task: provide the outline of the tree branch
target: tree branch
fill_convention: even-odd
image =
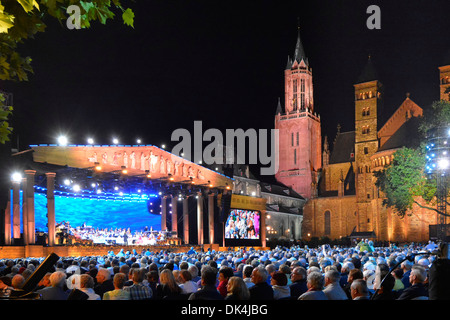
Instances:
[[[430,210],[437,212],[437,213],[447,217],[450,217],[450,214],[446,214],[442,212],[435,208],[431,207],[425,206],[414,200],[412,201],[419,206],[419,207]]]

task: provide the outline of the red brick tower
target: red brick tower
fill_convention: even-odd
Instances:
[[[275,176],[280,183],[292,188],[298,193],[307,199],[313,197],[317,188],[318,171],[322,166],[320,117],[314,111],[312,71],[302,45],[299,28],[293,60],[289,56],[285,72],[285,105],[283,110],[279,101],[275,117],[275,129],[279,129],[279,152],[278,159],[279,169]]]

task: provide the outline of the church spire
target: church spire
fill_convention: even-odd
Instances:
[[[299,64],[303,59],[306,64],[307,64],[307,59],[304,50],[301,40],[300,33],[300,27],[299,18],[298,20],[298,25],[297,29],[298,29],[297,41],[295,49],[294,58],[293,60],[298,62]]]
[[[280,97],[278,97],[278,103],[276,111],[276,114],[281,114],[282,112],[282,108],[281,104]]]

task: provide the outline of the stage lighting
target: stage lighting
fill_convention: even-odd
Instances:
[[[21,182],[22,178],[22,174],[18,172],[14,172],[11,176],[11,180],[14,182]]]
[[[67,146],[68,142],[68,140],[66,136],[60,135],[62,136],[59,136],[57,140],[58,140],[58,144],[61,146]]]
[[[137,144],[141,144],[141,139],[137,139]]]
[[[73,187],[73,191],[75,192],[79,192],[81,189],[79,185],[77,184],[76,183]]]
[[[446,158],[441,158],[438,163],[439,168],[443,170],[447,169],[449,166],[449,160]]]
[[[93,138],[88,138],[87,140],[88,144],[94,144],[94,142]]]
[[[69,179],[65,179],[64,182],[65,185],[68,186],[72,183],[71,182]]]
[[[92,183],[91,186],[92,188],[96,187],[96,183]]]
[[[119,142],[120,141],[116,138],[113,138],[113,144],[118,144]]]
[[[162,149],[165,149],[166,146],[164,145],[166,144],[162,144],[161,148],[162,146]]]

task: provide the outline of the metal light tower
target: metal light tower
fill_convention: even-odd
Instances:
[[[449,127],[440,127],[434,128],[428,131],[428,143],[426,147],[426,162],[425,172],[431,177],[435,177],[437,189],[436,191],[437,205],[437,209],[439,212],[437,218],[437,236],[438,240],[445,241],[446,235],[447,196],[448,192],[448,178],[450,171],[450,131]]]

